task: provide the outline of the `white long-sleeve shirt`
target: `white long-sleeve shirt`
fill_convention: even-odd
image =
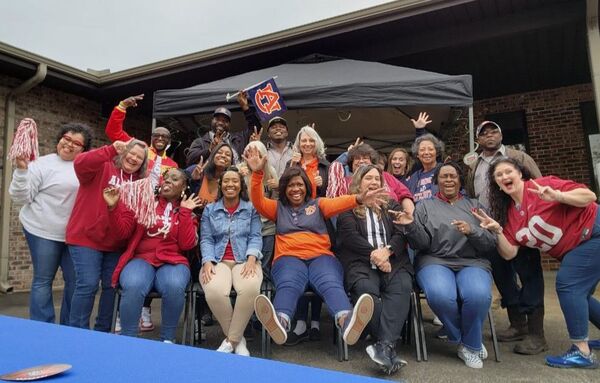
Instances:
[[[64,242],[66,226],[72,211],[79,186],[79,182],[75,174],[72,161],[64,161],[56,154],[49,154],[29,163],[27,170],[15,169],[13,175],[9,190],[13,202],[23,204],[19,216],[22,225],[29,233],[45,239]]]

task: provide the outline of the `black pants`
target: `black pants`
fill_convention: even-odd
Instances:
[[[540,252],[536,249],[521,247],[518,252],[516,257],[509,261],[504,260],[495,250],[491,255],[490,259],[492,264],[492,273],[494,280],[502,298],[502,307],[513,306],[518,307],[519,312],[526,314],[531,312],[537,307],[543,306],[544,300],[544,283]],[[517,274],[521,283],[521,288],[517,283]]]
[[[410,294],[413,287],[412,278],[410,274],[404,270],[398,270],[390,280],[384,277],[384,273],[378,270],[369,269],[369,278],[358,279],[351,288],[351,292],[354,302],[361,295],[365,293],[370,294],[374,300],[374,313],[369,325],[371,333],[379,341],[394,343],[401,337],[401,332],[408,315],[410,304]]]

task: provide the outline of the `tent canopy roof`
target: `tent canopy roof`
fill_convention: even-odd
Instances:
[[[226,95],[276,76],[276,82],[289,109],[339,108],[358,107],[364,108],[408,106],[466,106],[472,104],[472,80],[470,75],[453,76],[378,63],[336,58],[318,55],[312,55],[300,60],[231,77],[183,89],[157,91],[154,96],[153,117],[202,114],[211,112],[218,107],[225,105],[234,110],[238,107],[234,97],[227,106]]]

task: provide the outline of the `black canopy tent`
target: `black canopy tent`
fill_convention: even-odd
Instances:
[[[276,76],[277,84],[289,109],[284,116],[289,121],[291,135],[295,129],[311,122],[316,122],[318,130],[329,146],[342,145],[358,136],[366,136],[380,142],[401,142],[415,136],[407,115],[415,116],[417,110],[427,110],[438,127],[440,122],[446,121],[451,107],[463,107],[472,105],[472,80],[470,75],[452,76],[373,62],[358,61],[314,55],[298,61],[246,73],[184,89],[160,90],[154,93],[153,118],[161,118],[188,115],[206,115],[208,122],[210,114],[218,107],[225,105],[233,111],[240,110],[234,97],[228,104],[225,96],[240,89]],[[233,126],[243,126],[241,113],[234,113]]]

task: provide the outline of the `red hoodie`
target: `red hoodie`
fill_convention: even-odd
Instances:
[[[127,248],[120,258],[112,277],[112,284],[115,288],[119,281],[120,274],[128,262],[135,258],[140,258],[155,267],[159,267],[165,264],[184,264],[189,267],[189,262],[183,252],[194,248],[198,242],[198,221],[189,209],[179,207],[179,202],[173,204],[173,208],[169,215],[171,227],[167,236],[161,234],[156,236],[149,236],[148,233],[156,233],[164,224],[162,218],[154,227],[147,229],[136,222],[134,214],[121,203],[117,204],[116,208],[109,212],[109,216],[113,229],[118,237],[128,239]],[[167,203],[165,199],[159,198],[156,212],[161,218],[164,213]]]
[[[109,186],[119,186],[125,180],[137,180],[137,173],[131,176],[115,166],[113,161],[118,152],[111,144],[91,151],[79,154],[74,161],[74,169],[80,184],[73,210],[66,228],[66,243],[70,245],[85,246],[100,251],[122,251],[126,245],[126,240],[120,239],[111,227],[109,219],[107,205],[103,197],[103,189]]]

